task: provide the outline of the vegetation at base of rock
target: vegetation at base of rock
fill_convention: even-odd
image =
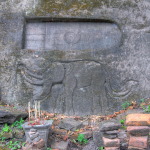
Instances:
[[[104,147],[102,146],[97,148],[99,149],[97,150],[104,150]]]
[[[131,103],[126,101],[127,102],[125,102],[120,106],[122,106],[122,110],[123,108],[124,110],[128,108],[130,105],[131,107]]]
[[[12,139],[14,133],[13,133],[15,130],[16,129],[22,130],[22,125],[24,122],[24,121],[21,117],[20,121],[16,121],[11,125],[5,124],[2,128],[0,134],[0,143],[2,143],[1,145],[5,144],[3,145],[7,146],[5,148],[7,149],[8,148],[12,150],[16,150],[21,148],[25,143],[17,140],[13,138]],[[7,135],[8,137],[4,137]],[[8,135],[7,134],[8,132]]]
[[[22,124],[25,122],[21,117],[20,121],[15,121],[11,126],[11,127],[15,127],[21,129],[22,129]]]
[[[2,132],[11,132],[12,131],[11,127],[6,124],[5,124],[3,128],[2,127]]]
[[[19,142],[21,141],[14,141],[16,142],[10,141],[6,144],[8,147],[9,148],[12,150],[16,150],[21,148],[24,144],[24,143]]]
[[[121,127],[122,129],[126,129],[125,123],[125,119],[122,119],[118,121],[120,122],[122,126]]]
[[[142,107],[144,111],[144,112],[148,112],[149,114],[150,110],[150,105],[146,106],[142,106]]]
[[[85,138],[84,134],[78,134],[78,136],[76,140],[82,145],[83,144],[87,144],[88,142],[89,141]]]

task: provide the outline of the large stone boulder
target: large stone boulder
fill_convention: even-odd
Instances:
[[[0,124],[6,124],[4,123],[11,124],[16,121],[19,121],[22,117],[22,119],[26,119],[28,116],[28,114],[24,112],[19,112],[15,111],[17,112],[4,111],[0,110]]]

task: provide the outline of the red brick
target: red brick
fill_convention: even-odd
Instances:
[[[127,128],[127,132],[132,135],[139,136],[145,136],[149,135],[149,130],[150,128],[147,126],[128,126]]]
[[[128,116],[127,114],[126,121],[126,125],[131,126],[149,126],[150,124],[150,114],[129,114]]]
[[[130,146],[129,145],[128,150],[144,150],[146,149],[140,148]]]
[[[118,139],[110,139],[103,137],[103,143],[105,147],[120,147],[120,140]]]
[[[129,146],[140,148],[147,148],[148,146],[148,136],[134,137],[136,136],[130,136],[129,142]]]
[[[118,147],[105,147],[105,150],[120,150],[120,148]]]

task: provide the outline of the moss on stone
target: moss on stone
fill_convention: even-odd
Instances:
[[[39,4],[35,11],[35,15],[38,16],[45,16],[49,14],[54,15],[69,15],[74,16],[78,15],[82,12],[91,13],[93,9],[97,8],[101,8],[104,6],[108,8],[119,8],[121,7],[123,9],[131,7],[136,7],[137,5],[137,4],[136,0],[131,1],[131,0],[122,1],[118,0],[83,0],[50,0],[52,1],[46,0],[41,0],[39,3]]]
[[[74,1],[74,0],[67,1],[69,0],[50,0],[52,1],[46,0],[42,0],[38,7],[37,8],[35,12],[36,15],[39,16],[43,16],[47,14],[57,14],[61,13],[63,15],[68,14],[73,16],[78,14],[82,11],[86,11],[87,12],[93,10],[95,8],[99,7],[103,5],[108,5],[109,1],[109,0],[78,0]]]

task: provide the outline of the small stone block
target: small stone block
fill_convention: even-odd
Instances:
[[[145,150],[148,146],[148,136],[134,137],[136,136],[130,136],[129,142],[129,146],[134,147],[141,148],[145,148]]]
[[[111,135],[103,134],[103,137],[110,139],[114,139],[117,138],[117,135]]]
[[[137,136],[145,136],[149,135],[149,132],[150,128],[147,126],[128,126],[127,128],[127,132],[132,135]]]
[[[105,147],[119,147],[120,145],[120,139],[110,139],[103,137],[103,143]]]
[[[116,123],[112,122],[108,122],[104,124],[103,124],[100,129],[100,131],[105,132],[105,131],[109,131],[118,130],[121,126],[121,124]]]
[[[120,148],[118,147],[105,147],[105,150],[120,150]]]
[[[126,125],[129,126],[149,126],[150,124],[150,114],[129,114],[128,116],[127,114],[126,121]]]
[[[52,149],[57,149],[64,150],[68,150],[69,145],[69,141],[59,141],[61,142],[56,142],[53,144],[51,146]]]
[[[114,130],[112,131],[106,131],[103,133],[110,135],[117,135],[119,131],[118,130]]]

